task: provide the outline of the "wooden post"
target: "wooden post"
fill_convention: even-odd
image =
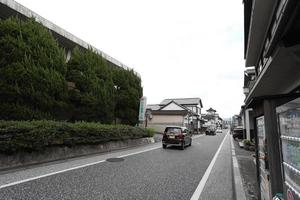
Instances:
[[[283,183],[282,176],[281,161],[280,140],[280,136],[278,131],[277,122],[276,107],[275,100],[266,99],[263,103],[265,120],[265,128],[267,143],[268,143],[267,147],[268,157],[269,167],[270,177],[271,191],[271,195],[275,197],[276,193],[283,192]]]

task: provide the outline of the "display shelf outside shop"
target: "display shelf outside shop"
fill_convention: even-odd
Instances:
[[[285,180],[291,185],[292,185],[295,190],[299,192],[300,190],[300,171],[295,168],[289,164],[285,162],[282,164],[284,164]]]

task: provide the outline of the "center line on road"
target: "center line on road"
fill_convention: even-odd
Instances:
[[[93,162],[82,165],[81,165],[74,167],[49,173],[43,175],[37,176],[30,178],[25,179],[18,181],[17,181],[2,185],[0,185],[0,189],[1,189],[15,185],[16,185],[27,182],[35,180],[46,177],[61,173],[86,167],[94,165],[105,162],[107,160],[102,160],[94,162]],[[158,147],[155,147],[147,149],[144,150],[131,153],[119,156],[118,157],[118,158],[122,158],[125,157],[142,153],[149,151],[150,151],[161,148],[161,146],[156,146]]]
[[[210,174],[215,163],[221,149],[229,133],[229,131],[228,131],[222,142],[219,147],[212,160],[205,172],[195,191],[190,200],[197,200],[199,199],[202,192],[207,181]]]
[[[133,155],[138,154],[149,151],[154,150],[162,147],[160,146],[156,147],[155,147],[141,151],[131,153],[119,156],[117,157],[120,158],[121,158]]]

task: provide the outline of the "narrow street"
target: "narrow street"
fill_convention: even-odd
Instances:
[[[186,199],[233,199],[231,152],[230,147],[230,137],[227,130],[223,130],[223,133],[219,133],[215,136],[194,136],[192,146],[188,147],[184,150],[174,147],[163,149],[161,147],[161,143],[157,143],[147,146],[104,154],[68,160],[35,166],[29,168],[9,171],[0,173],[0,195],[1,199],[11,200],[32,199],[40,200],[43,199],[155,199],[175,200]],[[214,163],[212,160],[220,146],[220,149]],[[209,164],[211,169],[207,171]]]

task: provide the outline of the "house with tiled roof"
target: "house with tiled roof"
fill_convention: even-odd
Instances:
[[[205,111],[208,113],[202,114],[202,119],[205,123],[204,124],[205,127],[212,125],[212,124],[216,126],[217,127],[222,127],[223,123],[223,120],[219,115],[215,109],[211,108],[209,108],[209,109]]]
[[[165,127],[169,125],[183,126],[187,127],[191,130],[198,132],[200,128],[201,110],[203,107],[202,102],[200,98],[175,98],[173,99],[165,99],[159,104],[151,104],[147,105],[146,112],[146,126],[153,128],[158,132],[163,132]]]

